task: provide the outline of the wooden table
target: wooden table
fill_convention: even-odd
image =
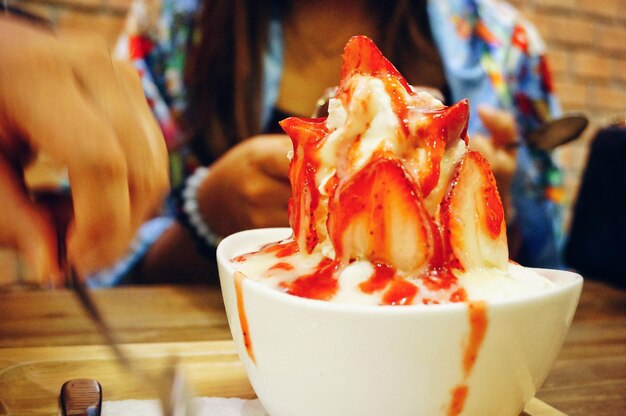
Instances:
[[[56,398],[63,381],[83,377],[98,379],[103,385],[105,400],[142,399],[155,397],[155,392],[141,380],[129,375],[116,361],[70,292],[24,291],[0,294],[0,415],[55,415],[57,410]],[[135,363],[147,371],[160,371],[169,363],[168,356],[179,355],[196,395],[251,398],[254,394],[236,354],[231,338],[218,289],[206,287],[144,286],[95,291],[96,300]],[[526,409],[526,415],[621,416],[626,413],[626,292],[592,281],[586,281],[579,307],[563,349],[551,373],[537,396]]]

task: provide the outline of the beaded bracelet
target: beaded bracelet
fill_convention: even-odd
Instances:
[[[183,187],[179,195],[179,208],[178,219],[191,233],[201,253],[206,254],[214,251],[221,239],[221,238],[211,230],[204,220],[199,210],[199,206],[197,198],[198,189],[211,171],[205,167],[200,167],[195,170],[193,174],[187,178]]]

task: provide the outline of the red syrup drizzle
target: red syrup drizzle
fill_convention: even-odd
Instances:
[[[283,258],[288,257],[294,254],[298,253],[299,249],[296,241],[285,241],[287,242],[270,243],[263,246],[258,250],[253,252],[247,253],[235,257],[230,261],[238,263],[243,263],[251,256],[259,254],[270,254],[274,253],[275,258]]]
[[[418,288],[412,283],[402,279],[396,279],[390,283],[390,287],[383,296],[382,303],[385,305],[407,305],[412,303],[414,298],[418,292]]]
[[[370,278],[359,285],[360,290],[368,294],[386,289],[381,301],[383,305],[404,305],[411,304],[418,292],[418,288],[414,284],[396,276],[396,270],[392,267],[383,263],[374,263],[374,272]]]
[[[490,235],[494,240],[500,235],[504,222],[504,212],[502,203],[498,194],[496,182],[494,177],[491,174],[488,179],[488,184],[483,189],[483,193],[485,212],[486,225]],[[473,157],[479,164],[487,165],[484,170],[491,171],[487,161],[483,158],[477,157],[477,154],[470,153],[470,157]]]
[[[234,282],[236,294],[237,307],[242,335],[243,341],[248,355],[252,362],[256,364],[256,360],[254,355],[247,317],[244,306],[242,282],[246,278],[241,272],[235,272],[234,277]]]
[[[281,262],[277,263],[271,267],[270,267],[269,271],[278,270],[282,270],[289,271],[294,269],[294,267],[292,264],[285,262]]]
[[[320,238],[316,222],[320,199],[320,194],[315,182],[315,174],[319,170],[320,162],[317,154],[319,147],[327,136],[328,132],[324,118],[318,119],[306,119],[291,117],[280,122],[281,126],[290,137],[295,150],[289,168],[289,174],[292,190],[292,195],[289,201],[288,208],[289,222],[294,232],[295,238],[305,252],[310,254],[318,243]]]
[[[468,311],[470,327],[470,332],[468,341],[463,354],[463,381],[452,390],[452,396],[448,412],[448,416],[458,416],[463,410],[468,393],[467,380],[474,366],[488,326],[487,307],[485,301],[473,301],[468,303]]]
[[[358,287],[365,293],[370,294],[376,291],[383,290],[392,280],[395,276],[396,272],[394,268],[386,264],[382,263],[374,263],[374,272],[370,278],[366,281],[362,282]]]
[[[316,270],[311,274],[302,276],[290,283],[281,282],[280,286],[289,294],[305,298],[321,300],[328,300],[332,298],[338,289],[338,282],[335,276],[335,273],[340,263],[329,258],[324,258],[319,264]]]
[[[458,280],[448,267],[438,267],[436,268],[431,268],[429,272],[422,276],[422,280],[425,286],[430,290],[434,291],[449,290]]]

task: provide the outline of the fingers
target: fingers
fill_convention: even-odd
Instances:
[[[494,144],[487,137],[477,134],[472,136],[469,142],[469,146],[470,150],[479,151],[482,155],[488,161],[491,166],[493,166],[495,161],[495,156],[496,150]]]
[[[511,113],[507,111],[488,106],[481,106],[478,110],[478,114],[491,137],[489,139],[481,136],[476,136],[470,141],[470,145],[473,149],[481,152],[489,162],[502,189],[508,188],[516,168],[516,153],[517,135],[515,119]]]
[[[54,159],[67,167],[71,185],[74,208],[74,219],[68,230],[68,255],[82,276],[88,274],[112,263],[124,253],[136,229],[147,216],[152,214],[166,193],[168,186],[167,154],[163,138],[146,102],[136,71],[128,66],[113,63],[104,43],[99,47],[90,42],[88,47],[61,42],[51,36],[18,25],[15,29],[25,40],[19,50],[5,50],[4,61],[12,71],[0,71],[0,93],[0,132],[25,143],[34,151],[43,150]],[[3,73],[21,74],[14,78],[3,78]]]
[[[0,159],[0,204],[3,208],[3,212],[0,216],[0,244],[15,247],[26,261],[29,276],[39,279],[39,284],[57,286],[62,284],[61,273],[58,267],[55,229],[47,212],[36,206],[28,197],[24,191],[19,177],[4,159]]]
[[[45,151],[54,159],[67,166],[72,190],[74,209],[74,221],[68,232],[68,254],[80,273],[84,275],[113,262],[124,250],[130,238],[130,209],[127,165],[123,150],[110,123],[84,94],[76,82],[73,68],[52,54],[60,50],[42,53],[39,60],[40,67],[27,78],[30,85],[21,85],[22,89],[31,88],[36,98],[32,99],[32,94],[16,94],[9,110],[17,135],[26,138],[32,148]]]
[[[288,153],[291,149],[291,143],[285,135],[256,136],[241,143],[233,148],[212,165],[210,173],[198,190],[201,215],[213,231],[223,236],[246,229],[275,226],[284,226],[288,224],[287,207],[291,191],[288,178]]]
[[[483,105],[478,108],[478,114],[485,128],[487,129],[496,148],[507,149],[514,149],[514,145],[517,141],[517,135],[515,119],[510,112],[492,107]]]
[[[288,136],[282,135],[262,135],[249,139],[250,146],[253,146],[252,152],[254,164],[265,174],[279,181],[289,183],[288,173],[289,163],[288,153],[292,150],[292,143]]]
[[[245,192],[248,196],[246,203],[245,221],[244,225],[245,229],[288,226],[287,208],[291,190],[289,185],[267,177],[251,185]]]
[[[289,163],[288,154],[292,149],[292,143],[287,135],[261,135],[250,139],[248,143],[254,155],[251,159],[258,172],[254,175],[252,180],[246,182],[244,190],[244,199],[249,204],[250,228],[256,228],[288,225],[287,214],[287,207],[291,192],[291,188],[288,175]]]
[[[129,63],[113,62],[105,49],[89,50],[79,47],[72,57],[84,93],[114,129],[117,140],[120,145],[126,159],[131,206],[131,230],[134,231],[154,210],[162,201],[168,187],[167,153],[161,132],[153,118],[143,93],[137,72]],[[92,54],[85,59],[86,53]]]
[[[67,167],[73,197],[74,217],[67,234],[69,260],[74,264],[81,275],[86,275],[112,263],[123,254],[133,233],[127,161],[124,152],[110,123],[91,107],[87,101],[76,91],[70,93],[66,88],[64,99],[56,104],[59,111],[58,119],[53,122],[47,120],[48,116],[44,113],[52,103],[40,102],[44,107],[37,113],[41,119],[36,119],[30,137],[45,137],[48,142],[40,144],[40,148],[45,150],[54,158],[61,161]],[[41,126],[47,127],[45,133],[34,129]],[[73,121],[64,115],[73,115]]]
[[[443,93],[440,89],[427,86],[417,85],[411,85],[412,90],[415,92],[426,92],[433,96],[435,98],[443,103],[445,102],[445,97]]]
[[[168,153],[162,132],[155,119],[144,95],[139,76],[136,69],[130,63],[115,61],[114,68],[122,87],[122,91],[126,92],[134,118],[143,134],[139,136],[135,136],[123,130],[118,131],[122,145],[126,150],[126,154],[129,167],[129,178],[131,186],[131,201],[133,206],[143,204],[143,209],[137,209],[134,225],[137,226],[148,217],[154,214],[155,209],[160,206],[170,187],[169,174],[169,160]]]

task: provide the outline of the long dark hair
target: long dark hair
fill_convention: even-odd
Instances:
[[[260,132],[262,58],[268,43],[268,26],[273,6],[285,11],[289,6],[288,0],[205,0],[202,12],[193,41],[186,71],[189,104],[185,120],[192,147],[203,163],[211,163],[233,145],[250,136]],[[439,55],[432,42],[426,7],[426,0],[399,0],[392,2],[370,0],[369,9],[379,18],[379,25],[377,43],[385,55],[392,61],[411,83],[443,89],[445,83]]]

